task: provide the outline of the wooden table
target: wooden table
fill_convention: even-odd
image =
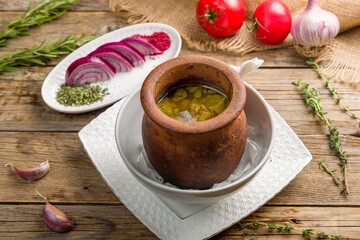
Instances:
[[[86,154],[80,142],[77,134],[79,130],[104,110],[75,115],[61,114],[47,107],[41,97],[41,84],[57,62],[52,62],[46,67],[24,67],[22,72],[5,73],[0,78],[0,160],[2,165],[9,162],[20,167],[32,167],[47,159],[51,162],[52,172],[39,182],[29,183],[19,178],[8,168],[0,168],[0,239],[39,238],[76,238],[87,239],[91,238],[118,239],[156,239],[155,235],[130,213],[106,185]],[[273,221],[290,224],[298,228],[312,228],[317,231],[347,236],[353,239],[360,239],[360,146],[360,130],[355,121],[342,112],[314,72],[304,65],[304,60],[291,48],[253,53],[244,56],[219,53],[201,53],[190,49],[184,44],[180,55],[199,54],[211,56],[231,64],[239,64],[248,59],[258,57],[266,60],[262,68],[247,77],[247,81],[254,86],[291,126],[313,155],[313,160],[287,187],[264,206],[244,220],[247,221]],[[50,40],[68,34],[89,33],[93,35],[107,32],[128,25],[118,14],[109,13],[107,0],[85,0],[71,7],[68,16],[32,29],[30,35],[8,41],[10,46],[0,49],[1,54],[7,51],[28,47],[38,44],[45,39]],[[300,78],[320,89],[325,109],[340,131],[345,150],[349,155],[348,180],[351,194],[346,197],[340,195],[340,189],[323,170],[319,170],[319,161],[325,158],[331,169],[338,169],[338,159],[329,147],[326,127],[321,125],[310,109],[305,107],[301,93],[290,83]],[[35,188],[48,197],[49,201],[70,215],[76,224],[72,232],[61,234],[49,231],[43,223],[42,214],[44,203],[34,192]],[[268,231],[263,227],[242,230],[236,225],[213,237],[216,239],[303,239],[298,231],[291,234]],[[25,11],[29,1],[13,0],[0,0],[0,22],[6,23]],[[360,115],[360,89],[349,85],[338,83],[334,85],[346,104]]]

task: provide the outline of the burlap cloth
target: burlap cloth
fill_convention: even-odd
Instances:
[[[129,23],[152,22],[158,22],[167,24],[175,28],[180,34],[186,43],[191,47],[201,51],[224,51],[236,54],[245,54],[251,51],[260,51],[288,46],[292,44],[291,33],[282,44],[276,45],[264,45],[255,38],[253,33],[248,32],[246,26],[243,26],[237,34],[232,37],[224,38],[216,38],[211,36],[204,31],[197,22],[195,13],[198,0],[110,0],[110,7],[111,11],[120,12],[126,12],[125,15]],[[360,7],[360,0],[317,0],[318,4],[324,9],[332,12],[339,18],[341,27],[341,33],[324,48],[319,57],[315,60],[325,65],[322,71],[325,75],[333,79],[353,83],[360,83],[360,26]],[[306,8],[307,0],[281,0],[288,6],[292,13],[293,21]],[[262,0],[243,0],[246,6],[247,16],[253,16],[255,9]],[[244,22],[250,27],[252,20],[248,19]]]

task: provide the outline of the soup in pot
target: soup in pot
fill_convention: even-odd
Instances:
[[[229,104],[230,100],[225,94],[218,90],[211,87],[200,85],[187,85],[172,89],[164,94],[157,102],[157,106],[162,112],[168,116],[180,121],[187,122],[199,122],[208,120],[215,117],[221,113],[226,109]]]

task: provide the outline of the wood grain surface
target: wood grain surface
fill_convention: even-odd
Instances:
[[[8,72],[0,76],[0,164],[11,163],[19,167],[32,167],[48,159],[51,165],[51,173],[41,180],[33,183],[29,183],[20,178],[9,168],[0,168],[0,239],[156,239],[155,235],[130,213],[106,185],[86,154],[76,133],[105,109],[88,113],[73,115],[59,113],[46,106],[41,97],[41,85],[46,76],[61,59],[42,67],[34,66],[21,68],[22,72]],[[287,187],[264,206],[244,220],[286,223],[299,228],[312,228],[317,231],[356,239],[360,239],[360,160],[360,129],[357,123],[341,110],[315,73],[305,65],[305,59],[301,58],[293,48],[251,53],[243,56],[235,54],[226,54],[219,52],[203,53],[190,49],[184,44],[180,55],[200,54],[213,57],[234,65],[255,57],[265,59],[264,66],[244,79],[256,88],[295,131],[313,155],[313,160]],[[31,29],[30,35],[8,41],[9,45],[0,49],[0,55],[6,52],[33,46],[44,40],[49,41],[66,35],[87,33],[93,35],[105,33],[127,25],[126,21],[118,14],[108,12],[108,0],[85,0],[72,6],[67,16]],[[326,127],[321,125],[310,109],[305,106],[301,93],[290,83],[300,78],[320,89],[323,105],[334,125],[338,127],[344,150],[349,154],[348,176],[350,195],[346,197],[339,194],[341,189],[333,183],[329,176],[318,168],[319,161],[325,159],[331,169],[338,169],[338,159],[329,146]],[[43,200],[36,195],[35,188],[48,197],[51,202],[70,215],[76,224],[73,232],[62,234],[51,232],[44,226],[42,218]],[[242,229],[235,225],[212,238],[214,239],[302,239],[301,233],[269,231],[263,227]],[[0,21],[3,25],[25,11],[29,2],[36,3],[40,1],[0,0]],[[344,102],[360,116],[360,89],[347,84],[333,83]]]

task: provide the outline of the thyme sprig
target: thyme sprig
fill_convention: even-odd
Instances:
[[[341,142],[339,137],[339,133],[336,127],[332,125],[332,121],[324,115],[328,114],[322,108],[320,94],[318,88],[310,88],[309,84],[305,83],[300,78],[297,82],[293,82],[293,84],[299,87],[302,91],[305,96],[305,102],[307,106],[311,106],[312,109],[322,122],[328,126],[328,132],[329,132],[328,136],[330,140],[330,147],[336,151],[336,153],[340,160],[339,166],[340,166],[343,173],[342,185],[343,187],[342,193],[346,195],[350,193],[349,192],[347,181],[347,168],[348,156],[345,151],[342,150]]]
[[[12,38],[17,38],[23,35],[29,35],[28,30],[30,27],[40,25],[46,22],[48,22],[63,16],[66,14],[67,10],[66,10],[70,5],[79,1],[80,0],[42,0],[37,6],[33,7],[31,3],[29,5],[26,12],[23,16],[19,16],[4,26],[0,33],[0,47],[6,46],[6,40]]]
[[[312,61],[306,61],[306,64],[310,66],[313,66],[313,69],[324,82],[325,85],[331,94],[335,97],[337,104],[339,104],[343,110],[347,113],[354,119],[358,120],[360,127],[360,119],[355,113],[350,110],[349,106],[345,105],[342,100],[342,99],[335,90],[330,83],[330,80],[325,77],[321,72],[320,69],[324,68],[323,67],[323,66],[317,64],[316,62]]]
[[[63,55],[68,54],[75,50],[75,49],[92,40],[97,37],[88,37],[84,35],[77,37],[71,35],[61,39],[56,39],[49,43],[45,44],[45,41],[39,45],[31,48],[20,50],[13,52],[8,52],[0,57],[0,76],[6,71],[19,71],[19,66],[29,66],[32,64],[42,65],[46,65],[45,60],[52,60],[57,58]]]
[[[303,229],[295,228],[290,225],[286,224],[285,225],[279,224],[275,222],[267,223],[256,221],[254,222],[247,223],[243,222],[239,222],[238,225],[241,229],[252,226],[254,227],[262,225],[267,227],[268,230],[276,230],[279,232],[283,231],[287,231],[289,232],[293,230],[295,231],[302,232],[302,235],[305,239],[310,240],[311,235],[315,236],[319,239],[321,239],[340,240],[341,236],[339,235],[328,235],[323,232],[314,232],[313,229]]]
[[[327,164],[324,164],[324,161],[326,160],[321,160],[319,163],[319,167],[324,169],[324,171],[330,175],[333,179],[335,183],[335,184],[340,185],[341,185],[341,179],[334,174],[334,173],[336,170],[337,169],[333,170],[330,170]]]

